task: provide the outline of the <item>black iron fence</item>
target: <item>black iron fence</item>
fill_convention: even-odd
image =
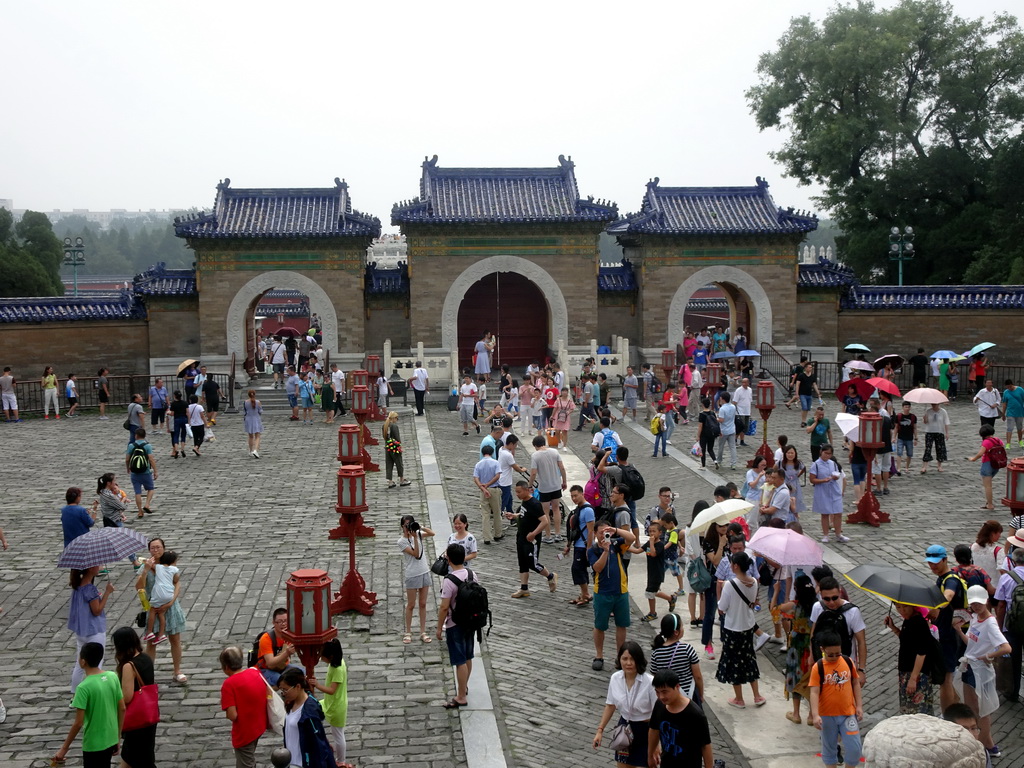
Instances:
[[[842,363],[811,360],[817,374],[819,391],[824,395],[833,394],[844,380]],[[1024,365],[1008,365],[997,364],[988,366],[985,377],[992,380],[996,389],[1003,391],[1005,380],[1011,380],[1020,385],[1024,385]],[[902,393],[913,387],[913,372],[911,366],[905,366],[895,372],[893,380]],[[968,381],[968,368],[965,360],[958,365],[958,376],[959,380],[957,388],[958,397],[975,391],[973,383]],[[937,387],[937,381],[932,379],[929,367],[926,386]]]
[[[770,343],[762,342],[760,346],[760,366],[765,371],[779,384],[785,389],[789,387],[792,363]]]
[[[158,377],[162,379],[170,397],[176,389],[185,394],[183,379],[172,377],[159,377],[146,374],[107,376],[107,386],[109,393],[108,407],[115,410],[130,403],[134,394],[141,394],[143,403],[147,402],[149,389]],[[16,382],[16,393],[20,413],[43,413],[44,399],[43,391],[39,379]],[[99,391],[96,386],[97,376],[76,376],[79,409],[99,407]],[[235,407],[234,377],[230,374],[220,373],[207,373],[208,377],[220,384],[221,400],[229,405],[226,410],[233,411]],[[58,379],[59,404],[62,412],[68,408],[65,392],[66,379]]]

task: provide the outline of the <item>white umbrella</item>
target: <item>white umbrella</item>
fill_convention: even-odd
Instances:
[[[855,442],[859,439],[859,417],[855,415],[845,413],[841,413],[836,416],[834,420],[836,424],[840,429],[845,437]]]
[[[938,390],[933,388],[926,388],[922,387],[909,390],[903,395],[902,399],[906,402],[918,403],[922,404],[943,403],[949,402],[948,397]]]
[[[742,499],[726,499],[711,506],[699,513],[687,529],[686,535],[697,534],[703,534],[713,523],[724,524],[754,508],[752,504]]]
[[[852,370],[863,370],[871,372],[874,372],[874,368],[869,362],[858,360],[854,360],[846,363],[846,367]]]

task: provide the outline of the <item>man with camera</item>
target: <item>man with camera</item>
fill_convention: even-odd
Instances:
[[[595,653],[592,668],[596,671],[604,668],[603,654],[604,640],[611,615],[615,615],[616,633],[615,649],[619,649],[626,639],[626,630],[630,625],[630,612],[627,575],[622,563],[622,555],[636,539],[629,527],[616,527],[602,519],[598,524],[593,546],[588,551],[588,560],[595,573],[594,596],[594,627],[593,634]]]
[[[515,494],[521,505],[521,511],[518,522],[517,539],[517,553],[521,585],[519,590],[510,596],[514,598],[524,598],[530,596],[528,580],[530,571],[535,571],[548,580],[549,591],[555,592],[557,584],[557,574],[548,571],[539,561],[541,538],[549,529],[550,522],[539,501],[533,498],[529,483],[521,480],[515,484]],[[514,519],[515,515],[510,513],[506,515],[509,519]]]

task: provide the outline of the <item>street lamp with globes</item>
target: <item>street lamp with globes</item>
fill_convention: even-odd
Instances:
[[[77,272],[79,265],[84,265],[85,261],[84,248],[84,240],[80,237],[76,237],[73,242],[70,237],[66,237],[63,243],[64,261],[64,265],[69,265],[73,267],[74,275],[74,296],[78,298]]]
[[[898,262],[898,285],[903,287],[903,263],[914,258],[915,254],[913,242],[915,236],[913,228],[909,226],[905,227],[902,234],[899,227],[893,226],[890,231],[889,238],[890,247],[889,252],[889,258]]]

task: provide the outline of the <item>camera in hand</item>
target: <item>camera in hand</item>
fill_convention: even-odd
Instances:
[[[421,528],[420,524],[417,521],[413,520],[408,523],[407,527],[408,531],[413,532],[413,533],[418,532]]]
[[[606,530],[604,533],[604,539],[614,544],[620,545],[624,543],[624,539],[621,537],[615,536],[613,530]]]

